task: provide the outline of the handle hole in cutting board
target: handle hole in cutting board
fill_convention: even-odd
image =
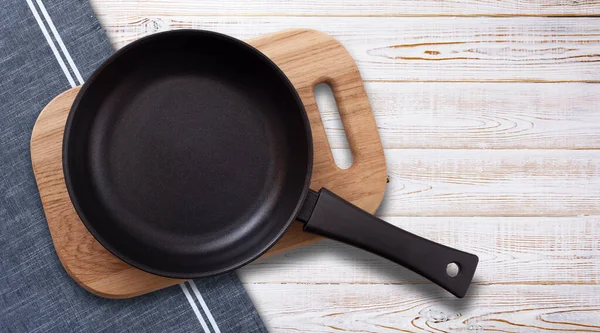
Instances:
[[[336,102],[331,87],[325,83],[319,83],[314,90],[314,94],[324,127],[325,131],[332,153],[335,162],[338,167],[342,169],[347,169],[353,165],[353,157],[346,134],[344,129]]]

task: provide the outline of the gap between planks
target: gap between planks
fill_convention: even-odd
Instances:
[[[320,18],[324,17],[331,18],[437,18],[441,17],[460,18],[505,18],[516,17],[514,18],[525,17],[554,18],[593,18],[600,17],[600,14],[521,14],[517,13],[507,14],[462,14],[458,13],[452,14],[446,14],[442,13],[434,14],[428,14],[424,13],[420,14],[286,14],[282,13],[244,14],[234,13],[230,14],[226,13],[202,13],[197,15],[205,16],[208,15],[215,17],[273,17],[296,18]],[[175,13],[173,14],[165,13],[152,14],[166,17],[173,16],[181,16],[183,13]],[[98,17],[108,16],[112,14],[102,11],[102,14],[98,14]],[[188,12],[184,15],[190,15]]]

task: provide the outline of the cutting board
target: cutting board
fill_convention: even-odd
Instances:
[[[373,213],[381,203],[386,185],[386,171],[385,158],[376,125],[357,65],[344,47],[329,35],[313,30],[298,29],[279,32],[247,41],[268,56],[283,70],[297,90],[305,106],[311,125],[314,144],[314,162],[311,188],[315,190],[326,187],[365,210]],[[31,158],[34,172],[50,231],[59,258],[69,275],[85,289],[99,296],[110,298],[127,298],[144,294],[179,283],[184,280],[165,278],[145,272],[127,264],[110,253],[92,237],[79,218],[70,200],[64,181],[62,165],[62,139],[67,116],[80,87],[75,87],[57,96],[41,112],[34,127],[31,140]],[[347,169],[341,169],[335,165],[314,95],[314,86],[324,82],[331,86],[354,159],[352,166]],[[284,237],[262,257],[264,258],[318,241],[320,237],[302,232],[302,223],[294,223]]]

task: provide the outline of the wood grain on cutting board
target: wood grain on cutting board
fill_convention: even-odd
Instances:
[[[188,27],[214,30],[245,39],[286,28],[309,27],[327,32],[342,42],[358,63],[371,102],[388,163],[390,182],[379,214],[388,221],[424,236],[480,255],[481,261],[470,295],[463,301],[454,300],[415,274],[369,254],[328,240],[261,261],[238,272],[271,332],[600,332],[600,223],[597,201],[599,171],[600,123],[600,5],[597,0],[569,1],[501,0],[401,0],[393,1],[335,0],[193,1],[91,0],[115,47],[160,30]],[[349,151],[339,129],[341,124],[331,105],[323,117],[336,156],[343,161]]]

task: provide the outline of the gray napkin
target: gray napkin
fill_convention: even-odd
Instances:
[[[100,331],[163,332],[267,332],[238,278],[233,273],[186,283],[136,298],[123,300],[109,300],[94,296],[77,285],[67,274],[59,262],[51,240],[32,170],[30,159],[29,144],[32,128],[39,113],[50,100],[62,91],[81,83],[114,51],[86,0],[3,0],[0,11],[0,112],[0,332],[96,332]]]

